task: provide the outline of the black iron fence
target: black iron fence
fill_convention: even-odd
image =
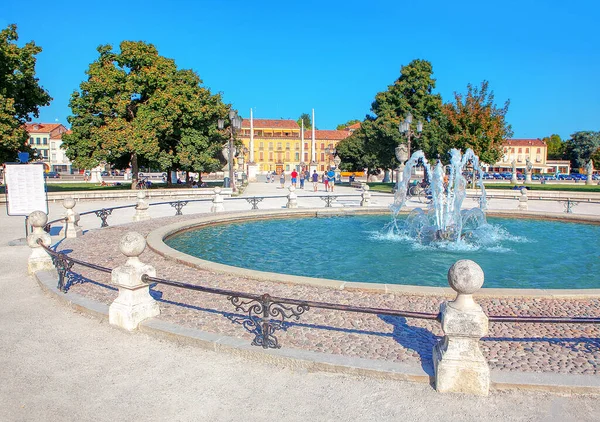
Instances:
[[[301,315],[313,308],[378,315],[393,316],[409,318],[440,321],[440,314],[381,308],[375,308],[299,299],[272,296],[268,294],[255,294],[203,286],[177,281],[143,275],[142,280],[149,284],[161,284],[183,289],[225,296],[237,312],[242,312],[243,316],[234,322],[239,322],[247,331],[254,335],[252,345],[266,348],[281,348],[275,332],[287,328],[288,320],[299,320]],[[42,242],[38,241],[39,245],[45,249],[51,256],[58,273],[58,283],[57,288],[64,293],[68,292],[68,286],[65,282],[68,272],[72,272],[73,265],[79,265],[106,273],[111,273],[112,269],[70,257],[66,254],[45,246]],[[545,316],[518,316],[488,315],[489,322],[516,323],[573,323],[600,324],[600,317],[567,317]]]

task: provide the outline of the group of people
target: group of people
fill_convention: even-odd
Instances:
[[[335,172],[331,170],[322,173],[320,177],[316,170],[314,170],[312,176],[308,170],[298,172],[295,168],[290,174],[291,180],[291,185],[297,188],[299,183],[299,189],[304,189],[305,183],[310,180],[313,184],[314,193],[318,191],[319,177],[325,186],[325,190],[333,193],[335,184]],[[274,183],[278,174],[274,171],[272,172],[268,172],[266,176],[266,183]],[[284,188],[286,179],[283,171],[279,176],[281,188]]]

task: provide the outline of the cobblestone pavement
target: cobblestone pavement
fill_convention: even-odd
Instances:
[[[293,321],[286,330],[277,333],[283,347],[304,349],[313,351],[420,365],[429,372],[431,367],[431,349],[442,334],[438,322],[315,309],[311,309],[297,321]],[[481,346],[491,368],[504,371],[544,372],[598,375],[600,359],[600,327],[589,324],[553,324],[491,323],[489,335],[482,339]],[[365,291],[343,291],[326,288],[261,281],[190,268],[166,259],[146,249],[140,259],[156,267],[158,277],[251,293],[268,293],[274,296],[404,310],[436,313],[444,297],[376,293]],[[234,308],[224,297],[158,285],[153,287],[153,294],[161,303],[161,319],[205,331],[246,338],[250,342],[252,338],[236,320]],[[152,230],[173,222],[197,217],[197,214],[178,217],[166,217],[139,223],[122,224],[99,230],[90,230],[81,238],[63,240],[58,249],[70,251],[71,256],[111,268],[122,265],[124,258],[117,249],[118,241],[124,232],[134,230],[146,235]],[[600,316],[600,299],[495,298],[482,298],[477,300],[488,315],[561,316]],[[71,291],[109,305],[116,296],[116,291],[109,281],[111,275],[76,266],[75,271],[82,276],[72,280]],[[122,210],[118,222],[131,221],[132,210]],[[193,210],[204,213],[209,204],[203,203],[204,209]],[[95,221],[86,221],[90,227],[99,223]],[[321,201],[317,198],[304,198],[314,202]],[[237,201],[237,209],[242,209],[241,201]]]

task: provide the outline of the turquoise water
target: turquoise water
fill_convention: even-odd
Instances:
[[[491,235],[485,245],[474,245],[443,243],[425,246],[405,237],[389,234],[384,228],[390,221],[390,216],[351,216],[336,217],[288,219],[248,222],[208,227],[182,233],[169,239],[166,243],[173,248],[202,259],[256,270],[348,281],[431,286],[447,286],[447,270],[458,259],[472,259],[481,266],[485,274],[484,287],[529,288],[567,288],[571,289],[600,288],[600,226],[538,220],[504,219],[489,218]]]

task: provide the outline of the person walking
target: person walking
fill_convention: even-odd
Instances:
[[[312,176],[313,188],[314,192],[317,192],[318,190],[318,181],[319,177],[316,170],[314,170],[314,172]]]
[[[291,183],[295,188],[297,184],[298,175],[298,171],[297,173],[296,169],[293,169],[291,173]]]
[[[281,186],[279,186],[283,189],[285,185],[285,173],[282,171],[280,175],[280,182]]]
[[[271,176],[270,172],[267,172],[266,177],[266,183],[269,183],[270,182],[270,178]]]
[[[328,183],[328,187],[331,192],[335,191],[334,190],[335,180],[335,173],[332,168],[327,173]]]
[[[304,189],[305,179],[305,172],[303,171],[301,171],[299,176],[300,182],[300,189]]]
[[[322,176],[322,179],[325,187],[325,191],[328,192],[329,190],[329,179],[325,171]]]

